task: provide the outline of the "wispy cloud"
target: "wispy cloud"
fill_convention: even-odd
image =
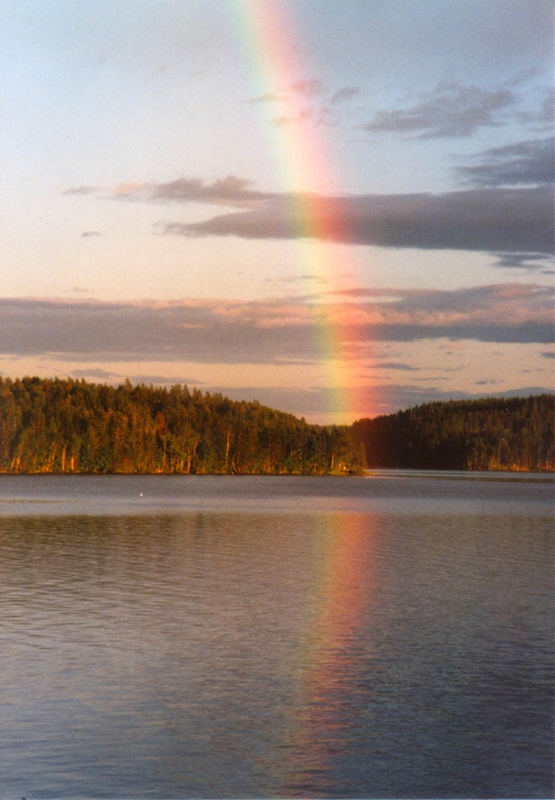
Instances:
[[[273,124],[278,127],[294,125],[335,125],[339,123],[349,103],[360,95],[360,89],[355,86],[343,86],[338,89],[329,91],[319,79],[302,79],[277,92],[268,92],[246,100],[250,104],[266,104],[275,105],[280,113],[273,119]]]
[[[265,103],[271,103],[279,101],[280,97],[277,94],[269,92],[270,93],[265,93],[249,99],[247,102],[252,104]]]
[[[407,371],[413,372],[416,371],[420,371],[419,368],[402,362],[380,361],[371,365],[373,370],[377,369],[384,370]]]
[[[309,79],[307,80],[300,80],[293,83],[289,88],[292,93],[306,97],[312,97],[321,94],[323,91],[323,83],[318,79]]]
[[[526,111],[517,113],[517,119],[521,122],[530,126],[532,130],[542,131],[551,129],[552,131],[555,121],[555,88],[550,88],[545,90],[541,105],[537,111]]]
[[[483,89],[476,86],[465,86],[453,81],[444,81],[439,84],[433,92],[422,96],[418,103],[409,108],[380,111],[362,128],[370,132],[384,132],[414,135],[421,138],[460,137],[469,136],[481,128],[495,126],[500,123],[499,115],[515,102],[515,96],[509,88],[502,88],[491,90]]]
[[[64,193],[66,195],[88,195],[99,191],[99,187],[91,186],[87,186],[83,185],[67,189]]]
[[[331,97],[329,101],[331,105],[334,105],[347,102],[351,100],[360,95],[360,88],[353,86],[345,86],[335,92]]]
[[[88,367],[90,368],[76,369],[72,370],[70,374],[75,378],[81,378],[92,381],[97,380],[109,383],[120,383],[128,379],[132,383],[140,383],[166,386],[173,385],[177,383],[183,383],[195,385],[202,385],[204,382],[195,377],[186,376],[164,375],[144,373],[132,374],[124,374],[99,368]]]

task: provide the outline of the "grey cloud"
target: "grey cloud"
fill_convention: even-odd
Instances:
[[[323,86],[320,80],[316,79],[312,79],[308,80],[301,80],[294,83],[289,87],[292,92],[306,97],[310,97],[319,94],[323,91]]]
[[[486,396],[495,398],[512,397],[523,397],[551,393],[553,389],[536,386],[525,386],[501,392],[484,392],[472,393],[461,391],[445,390],[437,389],[431,386],[401,385],[387,385],[372,386],[368,394],[366,408],[374,408],[378,414],[386,414],[423,404],[423,403],[456,400],[466,400],[479,399]],[[363,400],[358,402],[359,413],[365,414]]]
[[[104,191],[109,198],[127,201],[164,201],[184,203],[210,203],[224,205],[243,206],[275,197],[275,195],[251,189],[251,181],[233,175],[229,175],[212,183],[206,182],[199,178],[182,177],[170,182],[158,184],[136,183],[121,184]],[[99,190],[87,187],[79,187],[66,190],[65,195],[87,194]],[[85,235],[93,235],[97,232],[85,232]]]
[[[321,112],[318,116],[314,110],[309,108],[302,109],[293,115],[282,115],[277,117],[273,120],[273,124],[277,127],[282,127],[294,124],[312,122],[315,124],[321,124],[323,121],[325,116],[325,112]]]
[[[84,231],[80,234],[82,238],[97,237],[101,234],[97,231]]]
[[[99,368],[94,368],[72,370],[70,374],[72,377],[76,378],[95,379],[107,381],[107,382],[120,379],[124,377],[116,373]]]
[[[542,352],[541,355],[546,358],[549,359],[555,359],[555,352]]]
[[[517,115],[518,120],[531,126],[531,128],[539,131],[548,129],[552,129],[555,121],[555,88],[550,88],[545,91],[544,97],[540,107],[536,112],[519,112]]]
[[[545,266],[545,261],[551,259],[550,254],[540,253],[492,253],[491,255],[496,257],[497,261],[493,266],[505,268],[536,269]]]
[[[333,94],[329,102],[333,105],[349,101],[361,94],[360,93],[360,89],[357,87],[351,86],[347,86],[340,89]]]
[[[311,386],[301,390],[273,389],[266,387],[244,387],[233,389],[213,387],[211,391],[220,391],[234,399],[257,399],[267,405],[300,415],[319,415],[324,418],[329,418],[329,408],[337,406],[337,396],[349,396],[352,412],[356,418],[368,417],[368,409],[374,409],[374,416],[391,413],[426,403],[443,401],[477,399],[485,397],[523,397],[548,393],[553,390],[545,387],[529,386],[516,388],[503,392],[482,391],[475,393],[460,391],[438,389],[430,385],[400,384],[372,384],[365,387],[341,386],[332,390],[323,386]]]
[[[105,370],[100,368],[84,368],[70,371],[71,376],[77,378],[83,378],[89,380],[100,380],[110,383],[120,383],[126,379],[134,384],[138,384],[170,386],[179,383],[183,383],[195,385],[202,385],[204,382],[194,377],[172,376],[153,374],[123,374]]]
[[[99,191],[98,187],[92,186],[84,186],[73,187],[68,189],[63,192],[64,195],[88,195]]]
[[[396,384],[377,384],[373,382],[366,387],[337,386],[332,389],[325,386],[308,386],[301,389],[292,389],[281,387],[251,386],[232,388],[217,386],[206,387],[209,391],[222,393],[234,400],[257,400],[265,405],[301,416],[318,416],[329,420],[330,408],[338,407],[338,397],[349,396],[351,409],[355,419],[368,415],[368,409],[375,409],[376,414],[385,414],[429,401],[443,399],[463,399],[469,395],[462,392],[441,392],[432,387],[407,386]]]
[[[410,371],[419,371],[419,368],[414,367],[408,364],[400,362],[385,362],[381,361],[383,362],[378,362],[372,365],[372,368],[385,369],[389,370]]]
[[[195,178],[180,178],[174,181],[153,187],[149,199],[158,200],[167,200],[179,202],[205,202],[227,204],[240,204],[249,203],[254,200],[258,201],[274,196],[250,189],[251,181],[231,175],[210,184]]]
[[[482,127],[491,127],[499,124],[498,114],[513,104],[515,99],[513,93],[507,88],[490,91],[474,86],[466,87],[454,82],[443,82],[436,88],[435,92],[422,98],[421,102],[411,108],[378,112],[374,117],[363,129],[372,132],[390,132],[404,134],[414,134],[421,138],[454,137],[464,137],[472,134]]]
[[[266,93],[250,99],[248,102],[252,104],[265,103],[270,103],[275,102],[279,100],[279,96],[273,93]]]
[[[483,251],[552,253],[553,249],[553,197],[548,188],[537,188],[469,190],[444,194],[376,195],[341,197],[266,195],[264,203],[260,203],[249,210],[222,215],[197,223],[169,223],[164,227],[165,233],[189,236],[235,236],[254,239],[288,239],[312,237],[353,244],[426,249],[451,249]]]
[[[292,356],[310,358],[313,354],[312,340],[313,330],[306,322],[268,325],[262,310],[255,313],[247,304],[241,304],[240,312],[234,312],[232,306],[188,303],[164,304],[132,304],[89,301],[0,300],[0,351],[7,355],[45,355],[70,360],[75,358],[91,361],[174,361],[185,360],[202,363],[273,363]],[[246,313],[254,313],[261,319],[243,320]]]
[[[157,360],[163,362],[288,364],[315,361],[321,358],[314,345],[330,327],[334,328],[346,358],[360,359],[369,344],[379,341],[413,341],[423,339],[471,340],[492,342],[549,344],[553,342],[553,292],[548,288],[533,284],[500,284],[453,291],[393,290],[381,295],[368,290],[368,298],[358,295],[356,300],[320,305],[304,300],[287,299],[252,302],[181,301],[172,303],[146,302],[138,304],[91,301],[53,301],[25,299],[0,299],[0,351],[7,356],[46,356],[59,359],[98,362]],[[389,369],[404,369],[406,365],[384,362]]]
[[[310,237],[353,244],[428,249],[453,249],[513,253],[553,253],[553,195],[548,186],[474,188],[437,195],[427,194],[340,196],[278,194],[252,189],[250,181],[231,175],[211,183],[184,177],[164,184],[150,185],[139,183],[116,187],[111,195],[119,199],[182,203],[206,203],[234,207],[239,210],[195,223],[172,222],[159,225],[158,230],[170,234],[190,236],[235,236],[254,239],[290,239]],[[487,152],[489,160],[494,159],[498,177],[501,163],[505,177],[508,169],[506,163],[515,153],[528,160],[535,147],[523,147],[534,143],[521,143],[507,148],[497,148]],[[487,165],[462,168],[466,178],[486,183],[494,179],[480,173]]]
[[[477,164],[460,167],[456,170],[459,176],[466,182],[478,187],[485,187],[550,184],[555,180],[555,137],[549,137],[544,139],[528,140],[501,147],[488,149],[477,156]]]
[[[539,72],[537,68],[528,68],[526,69],[522,69],[511,78],[506,81],[504,85],[507,86],[514,87],[519,86],[537,76]]]

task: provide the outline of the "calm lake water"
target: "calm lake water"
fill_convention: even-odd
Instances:
[[[553,482],[548,476],[390,472],[358,478],[133,476],[0,476],[0,798],[48,798],[365,797],[412,798],[553,797]]]

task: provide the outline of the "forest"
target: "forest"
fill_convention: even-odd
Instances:
[[[362,443],[355,441],[350,427],[311,425],[291,415],[267,408],[256,402],[234,402],[219,394],[202,393],[177,384],[170,389],[127,383],[116,387],[67,379],[43,379],[28,377],[21,379],[0,379],[0,473],[164,473],[344,474],[360,473],[365,465]]]
[[[553,471],[555,467],[555,395],[545,394],[523,398],[487,398],[478,400],[435,402],[371,419],[362,419],[354,423],[353,430],[356,439],[363,443],[368,467],[475,470]]]
[[[234,402],[222,395],[176,385],[170,388],[125,384],[116,387],[77,380],[28,377],[21,379],[0,378],[0,473],[141,473],[232,474],[361,474],[365,467],[476,470],[512,470],[553,471],[555,467],[555,396],[546,394],[532,397],[435,402],[371,419],[360,419],[351,426],[320,426],[253,402]]]

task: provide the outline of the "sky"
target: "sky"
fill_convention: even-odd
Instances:
[[[0,175],[5,199],[0,247],[0,374],[5,377],[69,377],[107,383],[185,384],[206,391],[259,402],[319,423],[345,423],[436,400],[537,393],[555,390],[553,331],[554,21],[552,2],[518,0],[70,0],[2,0]]]

